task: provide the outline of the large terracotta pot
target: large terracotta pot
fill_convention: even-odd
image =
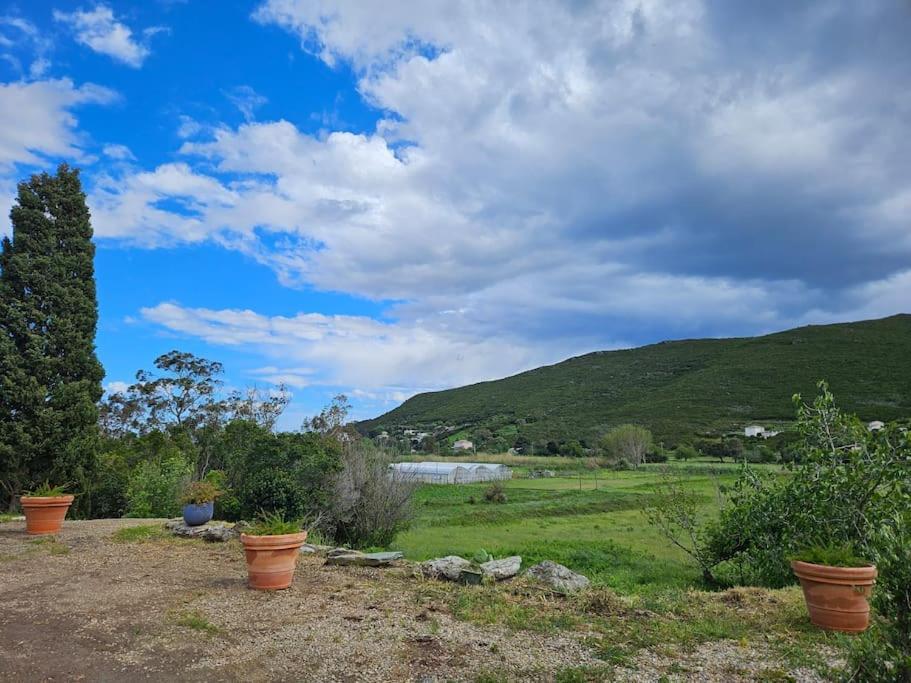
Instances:
[[[55,534],[59,532],[68,509],[74,500],[74,495],[64,495],[47,497],[37,496],[22,496],[19,501],[26,518],[26,533],[33,535]]]
[[[794,572],[800,581],[812,623],[824,629],[849,633],[858,633],[866,630],[869,624],[869,601],[877,575],[876,567],[872,565],[864,567],[838,567],[816,564],[800,561],[792,561],[791,565]]]
[[[297,560],[300,553],[300,548],[306,540],[307,531],[297,533],[280,535],[270,535],[260,536],[241,534],[241,540],[243,544],[248,568],[249,587],[260,590],[276,590],[288,588],[292,582]]]

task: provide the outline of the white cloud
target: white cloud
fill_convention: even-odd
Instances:
[[[127,146],[119,144],[105,144],[102,149],[102,153],[106,156],[112,159],[122,161],[135,161],[135,157],[132,152]]]
[[[211,344],[255,350],[285,363],[304,362],[305,368],[278,364],[257,369],[250,374],[277,383],[284,382],[292,386],[324,385],[365,388],[371,391],[392,387],[401,393],[403,387],[432,388],[485,379],[530,368],[553,359],[552,350],[519,343],[503,337],[495,340],[473,338],[457,332],[425,327],[415,324],[391,324],[365,317],[302,313],[293,317],[265,316],[249,310],[188,308],[169,302],[141,310],[143,318],[172,332],[201,339]]]
[[[125,393],[129,389],[130,385],[129,383],[121,381],[110,381],[104,385],[104,389],[107,394],[121,393]]]
[[[8,225],[6,221],[15,193],[17,165],[44,166],[50,158],[61,157],[79,160],[87,158],[82,148],[85,141],[77,126],[77,120],[72,111],[76,107],[87,104],[107,104],[116,99],[116,93],[91,83],[77,86],[69,79],[0,83],[0,198],[0,216],[4,218],[0,234],[5,233]]]
[[[51,67],[51,62],[46,56],[53,48],[53,41],[46,35],[41,32],[36,25],[26,19],[16,16],[0,16],[0,45],[10,51],[0,55],[5,60],[18,72],[23,76],[27,75],[31,79],[41,79]],[[27,71],[23,68],[22,61],[30,61]],[[10,53],[18,48],[20,56],[19,58]]]
[[[359,92],[384,115],[374,131],[307,134],[288,121],[254,121],[256,98],[239,103],[247,123],[207,131],[187,120],[178,162],[109,179],[90,198],[99,235],[151,246],[208,240],[243,252],[274,269],[282,281],[397,303],[388,322],[341,318],[268,318],[255,312],[157,307],[146,312],[148,321],[217,343],[247,343],[266,350],[284,349],[320,377],[274,368],[299,382],[336,382],[378,395],[389,387],[439,386],[495,376],[573,353],[661,334],[745,334],[864,309],[865,295],[901,308],[902,284],[888,284],[911,266],[906,209],[911,193],[911,139],[906,134],[911,98],[901,79],[906,65],[901,19],[892,22],[883,7],[858,16],[849,2],[822,13],[795,7],[735,21],[724,7],[691,0],[671,4],[650,0],[578,3],[382,3],[269,0],[254,13],[259,22],[280,24],[300,37],[303,47],[332,65],[347,61],[359,76]],[[864,48],[864,29],[894,49],[875,54]],[[741,40],[747,20],[769,23]]]
[[[225,92],[225,95],[232,104],[239,110],[246,121],[251,121],[255,116],[255,110],[266,104],[268,99],[255,91],[251,86],[246,85],[242,85]]]
[[[108,56],[132,67],[139,68],[150,53],[150,49],[144,41],[164,29],[160,26],[145,30],[143,41],[137,40],[130,28],[116,18],[111,8],[102,4],[89,11],[79,10],[69,13],[55,10],[53,14],[55,20],[69,25],[75,33],[76,40],[94,51]]]

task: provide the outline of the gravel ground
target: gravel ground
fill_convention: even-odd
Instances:
[[[0,681],[86,680],[123,681],[143,680],[348,681],[472,681],[485,671],[515,681],[548,681],[566,667],[603,667],[576,633],[541,634],[478,626],[454,619],[433,597],[438,594],[406,567],[385,570],[323,566],[320,558],[301,556],[292,588],[268,594],[247,589],[243,553],[238,543],[214,544],[180,539],[125,543],[112,539],[118,529],[155,520],[67,521],[56,541],[37,541],[23,534],[24,522],[0,523]],[[646,652],[639,654],[636,671],[618,670],[605,675],[605,680],[654,681],[666,675],[672,680],[717,681],[755,680],[761,671],[777,669],[768,653],[721,641],[673,659]],[[796,680],[817,681],[808,673],[796,672]]]

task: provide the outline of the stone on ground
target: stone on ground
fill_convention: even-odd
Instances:
[[[392,566],[395,561],[403,558],[403,553],[399,552],[388,552],[366,553],[354,550],[340,549],[329,550],[326,561],[326,565],[379,567]]]
[[[518,574],[520,569],[522,560],[520,556],[512,556],[501,559],[491,560],[480,565],[481,571],[485,576],[489,576],[498,581],[514,577]]]
[[[571,593],[586,588],[590,583],[589,578],[574,572],[562,565],[549,560],[545,560],[527,570],[526,575],[547,585],[555,591],[561,593]]]
[[[300,547],[300,552],[306,554],[320,554],[324,555],[334,549],[330,546],[315,544],[305,543]]]
[[[458,556],[447,556],[445,557],[426,561],[421,564],[421,569],[424,575],[434,578],[444,578],[452,581],[456,581],[460,580],[462,570],[467,568],[472,564],[467,560]]]
[[[226,522],[214,521],[198,526],[190,526],[186,524],[182,518],[166,521],[166,528],[174,534],[178,536],[193,538],[202,538],[203,540],[215,542],[224,542],[230,540],[238,535],[238,531],[232,523]]]

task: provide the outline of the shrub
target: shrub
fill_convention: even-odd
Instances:
[[[800,461],[789,465],[790,477],[763,476],[745,464],[733,487],[727,493],[727,500],[717,521],[708,526],[705,539],[723,575],[736,582],[778,586],[794,582],[787,558],[805,548],[817,545],[852,544],[860,556],[876,562],[880,552],[876,544],[877,532],[892,519],[911,509],[911,438],[892,426],[871,434],[856,418],[840,412],[826,385],[821,383],[819,396],[808,406],[795,397],[798,407],[798,428],[802,436]]]
[[[385,546],[390,543],[398,532],[406,528],[412,517],[411,498],[418,484],[414,480],[395,475],[389,468],[389,460],[382,452],[375,449],[369,441],[348,443],[341,454],[339,471],[333,475],[328,503],[329,527],[337,541],[356,547]]]
[[[879,575],[873,597],[874,616],[871,628],[853,641],[848,660],[849,680],[876,683],[911,683],[911,513],[906,513],[887,523],[876,536],[875,542],[878,552],[877,563]]]
[[[302,524],[299,520],[286,520],[284,516],[281,512],[268,512],[262,511],[251,526],[246,529],[244,533],[254,536],[279,535],[298,533],[301,530]]]
[[[216,498],[220,496],[221,492],[214,484],[209,481],[196,481],[188,484],[185,488],[181,496],[180,501],[180,505],[199,505],[215,501]]]
[[[692,458],[698,457],[699,453],[691,444],[679,444],[674,452],[674,456],[676,459],[686,461]]]
[[[835,567],[865,567],[870,566],[871,562],[857,556],[851,544],[831,544],[827,545],[816,545],[799,552],[788,559]]]
[[[46,481],[25,494],[26,496],[43,497],[56,497],[65,495],[67,492],[67,485],[51,485]]]
[[[159,459],[139,463],[130,474],[125,496],[127,501],[127,517],[173,517],[180,514],[178,499],[181,490],[191,475],[192,468],[179,451],[174,451]]]
[[[504,486],[500,482],[495,482],[488,487],[485,491],[484,496],[488,502],[500,504],[508,501]]]
[[[616,460],[625,459],[636,468],[645,460],[646,453],[652,448],[653,440],[651,432],[647,429],[638,425],[626,424],[612,429],[602,437],[600,444],[601,448],[607,456]]]
[[[127,510],[127,504],[126,491],[128,486],[130,471],[125,459],[120,452],[101,452],[98,457],[96,472],[89,491],[90,503],[90,516],[96,518],[118,518],[124,516]]]
[[[252,518],[261,510],[283,512],[288,518],[301,519],[314,515],[327,506],[332,486],[332,475],[340,468],[340,447],[337,439],[314,432],[273,434],[269,429],[250,421],[236,420],[228,424],[213,447],[216,458],[224,467],[223,490],[230,490],[236,501],[227,500],[225,519]]]

